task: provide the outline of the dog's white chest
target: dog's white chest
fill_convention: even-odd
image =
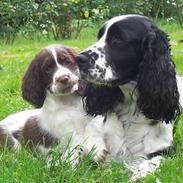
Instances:
[[[124,104],[120,104],[116,109],[116,113],[111,114],[113,115],[108,115],[104,130],[105,138],[107,145],[109,151],[112,158],[118,161],[125,160],[140,156],[145,156],[149,154],[168,147],[172,145],[173,138],[172,134],[173,128],[173,124],[167,124],[163,122],[159,122],[154,120],[148,119],[138,110],[135,98],[130,95],[125,95],[125,99]]]
[[[71,100],[67,100],[66,103],[62,98],[62,101],[46,100],[47,104],[45,108],[43,106],[43,114],[41,117],[41,124],[42,128],[54,136],[59,139],[66,138],[71,138],[73,134],[74,131],[78,130],[82,130],[86,124],[87,120],[87,118],[84,113],[84,110],[82,109],[82,105],[80,97],[76,97]]]

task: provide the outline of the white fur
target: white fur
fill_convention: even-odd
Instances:
[[[72,136],[74,129],[77,129],[83,131],[87,121],[87,118],[82,109],[82,105],[80,96],[76,96],[76,94],[65,96],[56,97],[52,95],[48,94],[48,96],[46,99],[42,109],[43,111],[42,115],[40,117],[40,124],[43,129],[51,134],[55,134],[56,138],[60,139],[68,137],[68,141],[71,136]]]
[[[145,160],[139,163],[140,162],[137,162],[130,166],[126,165],[133,173],[131,178],[129,182],[134,182],[139,179],[148,175],[152,173],[158,168],[159,168],[161,162],[164,158],[161,156],[156,156],[149,160]]]
[[[35,116],[41,113],[41,109],[34,109],[30,110],[27,110],[20,112],[12,114],[7,117],[1,121],[0,126],[1,127],[6,130],[11,134],[11,133],[20,129],[24,126],[26,122],[30,117]]]
[[[41,109],[34,109],[32,110],[28,110],[16,113],[11,115],[4,119],[0,122],[0,128],[1,128],[7,133],[11,136],[14,143],[13,149],[18,150],[22,149],[21,148],[21,143],[12,135],[13,133],[14,132],[22,129],[26,122],[30,117],[38,115],[41,111]]]
[[[163,150],[163,149],[172,145],[173,138],[172,135],[173,128],[172,124],[168,124],[160,122],[156,123],[158,124],[151,125],[152,120],[148,119],[137,109],[136,102],[136,97],[132,86],[129,86],[132,84],[128,84],[121,87],[125,95],[125,100],[123,104],[118,106],[118,111],[120,108],[120,114],[115,114],[111,115],[107,118],[107,122],[105,123],[104,130],[105,136],[107,136],[107,146],[110,152],[114,159],[122,159],[130,162],[131,158],[140,157],[146,157],[147,154],[155,152],[159,150]],[[129,97],[130,95],[134,97],[131,101]]]
[[[177,81],[178,89],[180,96],[180,103],[183,108],[183,77],[182,77],[178,75],[177,76]]]

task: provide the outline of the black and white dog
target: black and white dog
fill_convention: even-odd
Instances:
[[[105,23],[99,31],[98,36],[98,41],[77,56],[77,63],[79,67],[82,78],[94,84],[89,88],[85,95],[84,100],[85,108],[89,114],[93,115],[104,114],[108,114],[102,131],[106,144],[110,156],[117,161],[124,161],[129,168],[133,173],[132,180],[145,176],[155,170],[159,165],[162,158],[161,153],[169,150],[173,145],[173,122],[180,113],[183,105],[183,78],[177,75],[174,64],[170,55],[170,47],[166,33],[161,30],[148,18],[144,16],[132,15],[123,15],[111,19]]]

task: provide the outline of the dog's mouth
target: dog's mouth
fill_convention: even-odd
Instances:
[[[123,79],[118,77],[114,77],[114,78],[108,80],[104,80],[101,78],[94,78],[84,73],[81,73],[81,78],[86,81],[95,85],[99,87],[102,86],[115,87],[126,84],[127,83],[131,81],[130,79]]]
[[[78,84],[78,88],[77,93],[82,96],[84,93],[87,87],[88,81],[81,79],[79,79]]]
[[[68,86],[60,89],[59,92],[59,93],[64,94],[71,94],[76,91],[78,90],[78,85],[74,85],[72,86]]]
[[[47,88],[50,94],[54,95],[55,96],[61,96],[71,94],[78,90],[79,86],[78,87],[78,82],[73,82],[68,85],[51,85],[47,87],[49,88]]]

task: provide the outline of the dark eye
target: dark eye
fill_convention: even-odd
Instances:
[[[62,63],[62,65],[67,66],[71,64],[71,61],[68,59],[64,59]]]
[[[121,44],[123,42],[121,40],[117,39],[113,39],[112,42],[111,42],[113,46],[117,46]]]

